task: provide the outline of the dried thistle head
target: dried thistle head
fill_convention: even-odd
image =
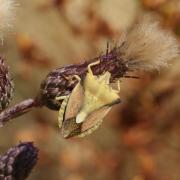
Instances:
[[[12,22],[14,15],[14,4],[15,6],[14,0],[0,0],[0,37],[2,40],[4,33],[9,29],[7,28],[11,27]]]
[[[42,81],[39,98],[43,105],[45,105],[49,108],[55,110],[59,110],[61,104],[59,101],[55,100],[56,97],[69,95],[78,82],[76,78],[74,78],[74,75],[78,75],[79,77],[83,79],[86,75],[87,73],[87,69],[88,65],[98,60],[100,60],[99,64],[92,67],[93,74],[96,75],[101,75],[108,71],[111,75],[111,79],[110,80],[111,82],[116,80],[116,79],[124,76],[128,70],[126,66],[114,50],[109,53],[93,59],[81,64],[65,66],[66,67],[61,68],[51,71],[43,82]]]
[[[9,104],[12,98],[13,94],[14,87],[9,71],[8,67],[6,66],[3,59],[1,57],[0,59],[0,111],[6,108]]]
[[[27,178],[30,173],[32,169],[35,165],[37,161],[38,151],[36,147],[35,148],[32,142],[27,142],[25,143],[21,143],[18,145],[14,147],[9,149],[5,154],[0,156],[0,179],[7,180],[5,179],[16,180],[23,180]]]
[[[51,109],[58,110],[61,104],[54,99],[58,96],[64,96],[69,95],[77,83],[77,80],[73,78],[75,74],[83,78],[86,76],[87,70],[87,66],[91,63],[100,60],[100,63],[92,68],[93,74],[97,75],[101,75],[108,71],[111,75],[111,83],[122,77],[127,77],[128,73],[138,70],[150,71],[160,69],[160,68],[168,65],[170,60],[174,59],[178,54],[178,47],[177,43],[172,35],[165,31],[160,28],[157,22],[154,22],[148,18],[145,18],[132,28],[132,29],[124,38],[119,44],[114,45],[110,52],[88,61],[81,64],[65,66],[65,67],[54,70],[48,74],[48,75],[41,85],[40,96],[42,103]]]

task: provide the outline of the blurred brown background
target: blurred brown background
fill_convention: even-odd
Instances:
[[[112,180],[116,179],[125,180],[180,180],[180,127],[179,123],[180,117],[180,59],[176,59],[169,68],[154,74],[147,74],[138,80],[134,79],[122,79],[121,86],[121,95],[123,103],[115,107],[105,119],[103,125],[91,135],[82,139],[64,140],[61,135],[60,131],[57,127],[57,116],[58,112],[48,110],[47,108],[37,109],[9,123],[0,130],[0,151],[3,152],[13,145],[20,141],[34,141],[36,146],[40,148],[40,154],[38,163],[28,180],[57,180],[61,179],[66,180]],[[65,65],[73,63],[77,63],[97,56],[106,50],[106,42],[113,40],[118,41],[123,31],[131,28],[138,18],[147,13],[159,20],[162,27],[170,30],[179,41],[180,34],[180,4],[179,0],[89,0],[19,0],[16,15],[16,21],[14,27],[5,40],[5,44],[1,49],[1,53],[7,60],[10,67],[15,84],[15,92],[14,99],[11,105],[15,104],[27,98],[36,96],[41,82],[50,70]]]

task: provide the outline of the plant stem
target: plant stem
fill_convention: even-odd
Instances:
[[[36,98],[29,98],[31,99],[27,99],[9,108],[5,110],[0,113],[0,127],[3,127],[5,123],[6,123],[10,120],[19,116],[23,115],[25,113],[29,112],[32,108],[36,107],[40,107],[42,106],[38,101]]]

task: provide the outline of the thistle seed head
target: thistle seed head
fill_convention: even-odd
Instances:
[[[126,66],[120,58],[116,52],[115,48],[109,53],[101,56],[88,61],[81,64],[65,66],[65,67],[54,70],[49,73],[44,81],[42,82],[40,92],[40,97],[42,104],[47,106],[48,108],[56,110],[59,110],[61,104],[60,102],[55,100],[56,97],[69,95],[75,86],[78,82],[78,81],[74,76],[74,75],[78,75],[81,79],[85,78],[87,71],[87,66],[91,63],[100,60],[100,63],[92,67],[93,74],[96,75],[101,75],[108,71],[109,72],[111,73],[111,77],[110,81],[112,82],[121,77],[123,77],[128,70]]]
[[[28,142],[24,143],[21,143],[18,145],[9,149],[5,154],[0,156],[0,179],[6,180],[4,179],[15,180],[23,180],[27,178],[30,173],[32,169],[35,165],[37,161],[38,151],[36,147],[35,148],[32,142]]]
[[[9,104],[12,98],[13,94],[14,86],[9,72],[9,68],[5,65],[4,61],[1,57],[0,60],[0,111],[1,111],[6,108]]]
[[[124,39],[124,40],[123,44],[119,47],[119,52],[123,59],[127,61],[128,67],[129,69],[136,70],[134,69],[140,70],[144,70],[148,71],[159,70],[161,68],[170,64],[172,59],[176,58],[179,52],[179,46],[175,38],[171,33],[166,30],[162,29],[157,21],[153,21],[149,16],[146,16],[142,18],[142,20],[138,23],[137,23],[127,35]]]
[[[61,102],[55,100],[56,97],[69,95],[77,83],[77,81],[74,75],[78,75],[81,79],[85,77],[87,72],[87,66],[91,63],[100,60],[100,64],[98,64],[92,68],[94,75],[101,75],[108,71],[111,75],[111,83],[122,77],[126,77],[130,71],[131,73],[138,70],[150,71],[154,70],[158,70],[162,67],[167,66],[171,60],[178,56],[179,48],[177,43],[174,37],[166,31],[161,29],[157,22],[153,22],[149,17],[145,18],[132,28],[132,29],[123,39],[120,43],[115,45],[110,52],[98,57],[78,65],[71,65],[51,71],[41,85],[40,95],[40,99],[42,103],[51,109],[57,110],[60,108]]]

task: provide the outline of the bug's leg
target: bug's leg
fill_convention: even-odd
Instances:
[[[57,97],[54,99],[58,101],[66,99],[68,96],[58,96],[60,97]]]
[[[66,107],[68,101],[69,95],[67,96],[61,96],[54,98],[57,100],[63,100],[59,110],[58,119],[58,124],[61,129],[63,120]]]
[[[116,84],[116,86],[114,90],[113,88],[114,92],[119,93],[120,91],[120,80],[118,80]]]
[[[88,69],[87,67],[89,73],[93,74],[91,67],[96,65],[100,63],[100,60],[97,61],[92,63],[88,65]]]
[[[110,54],[109,53],[109,40],[107,43],[106,51],[106,55]]]
[[[76,75],[73,75],[74,78],[80,82],[81,80],[80,76]]]
[[[118,80],[117,83],[117,88],[120,93],[120,80]]]

